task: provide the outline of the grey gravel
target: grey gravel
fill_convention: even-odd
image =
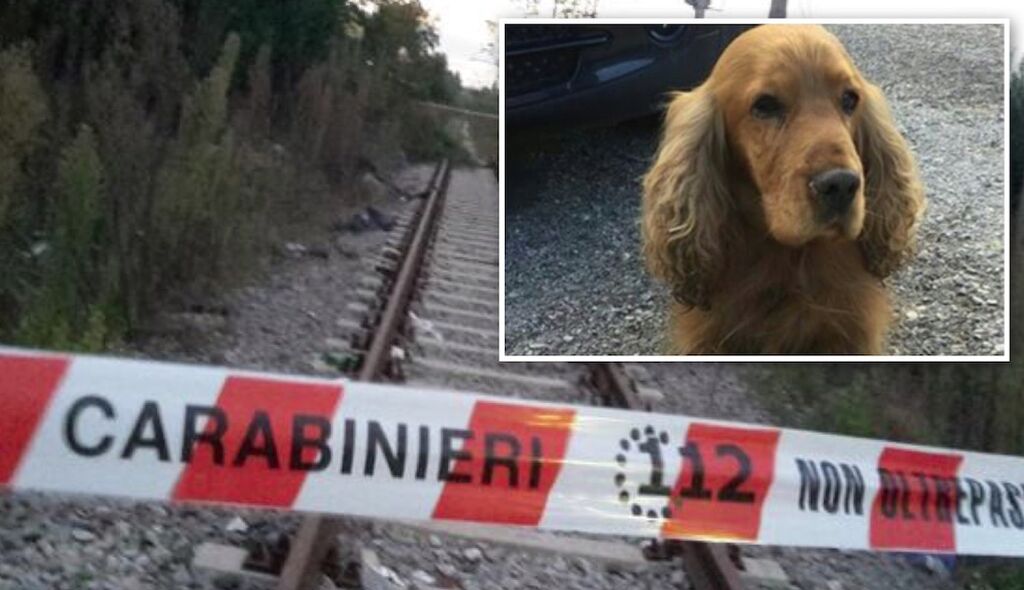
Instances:
[[[893,33],[862,34],[872,29],[848,25],[831,27],[867,76],[886,91],[896,118],[917,156],[930,204],[920,229],[919,258],[889,281],[895,300],[898,318],[889,338],[891,354],[951,355],[1003,353],[1004,291],[1004,98],[1002,26],[994,25],[889,25]]]
[[[268,542],[296,530],[300,515],[267,511],[217,509],[120,502],[107,499],[23,493],[0,496],[0,590],[129,590],[234,588],[248,590],[252,586],[232,576],[210,576],[191,570],[194,547],[206,541],[245,547]],[[307,374],[317,368],[326,375],[337,376],[329,367],[312,363],[329,339],[337,336],[335,321],[355,298],[353,278],[384,242],[383,234],[365,234],[347,244],[351,256],[330,255],[327,259],[291,254],[278,260],[265,280],[230,294],[220,304],[227,310],[227,321],[203,332],[210,322],[193,322],[190,329],[152,337],[137,349],[121,350],[121,354]],[[584,560],[529,553],[413,531],[409,528],[377,521],[351,520],[351,529],[342,537],[342,549],[369,547],[379,555],[381,563],[411,587],[426,587],[429,576],[445,587],[467,590],[566,588],[576,590],[610,590],[618,588],[670,589],[672,568],[654,565],[641,571],[612,570]],[[456,170],[453,175],[453,195],[466,188],[462,183],[489,178],[488,190],[497,193],[492,172]],[[518,393],[506,383],[480,379],[471,389],[502,395]],[[328,239],[320,230],[307,232],[303,246]],[[496,230],[496,193],[488,198]],[[340,570],[351,564],[351,555],[341,555],[338,564]],[[575,377],[582,367],[567,367]],[[395,203],[394,213],[404,208]]]
[[[1003,232],[1004,206],[1003,35],[999,25],[838,25],[828,27],[841,39],[861,70],[885,91],[899,125],[916,153],[930,204],[919,233],[920,255],[911,265],[888,280],[896,316],[890,335],[889,353],[912,355],[1001,355],[1004,348]],[[508,146],[506,156],[506,293],[505,302],[506,352],[519,355],[656,354],[662,351],[667,293],[646,276],[639,253],[640,180],[657,146],[658,124],[647,120]]]
[[[463,552],[463,556],[471,563],[479,562],[483,558],[483,554],[480,548],[472,547],[467,549]]]
[[[74,540],[84,543],[90,542],[96,540],[96,535],[87,530],[81,529],[72,529],[71,535]],[[49,547],[52,553],[52,547],[47,544],[42,547]],[[44,551],[45,554],[50,552]]]
[[[454,586],[447,586],[467,590],[538,590],[548,588],[565,588],[575,590],[630,590],[640,588],[647,590],[678,590],[681,586],[670,581],[679,568],[670,563],[649,563],[640,571],[605,566],[582,559],[525,552],[506,547],[485,545],[469,540],[444,538],[444,548],[432,548],[428,536],[403,527],[375,521],[346,532],[346,542],[361,542],[372,547],[384,565],[394,570],[403,581],[412,582],[420,570],[440,578],[450,580]]]
[[[168,506],[35,494],[0,495],[0,589],[128,589],[246,587],[234,580],[218,579],[216,584],[192,571],[189,564],[196,544],[208,541],[240,545],[294,530],[298,517],[267,512]],[[311,362],[335,333],[333,319],[353,296],[351,277],[383,241],[383,235],[373,234],[335,246],[324,232],[312,232],[303,243],[331,252],[327,260],[305,256],[282,257],[264,282],[227,296],[228,320],[211,332],[156,336],[139,350],[121,351],[141,356],[229,364],[240,367],[292,372],[329,371]],[[568,588],[572,589],[677,588],[683,583],[677,568],[653,564],[640,572],[611,570],[584,560],[535,555],[463,541],[415,533],[404,527],[378,522],[361,521],[345,542],[358,541],[380,553],[382,562],[410,582],[421,572],[467,590],[501,588]],[[659,334],[663,294],[649,284],[636,261],[635,231],[614,235],[611,228],[629,228],[636,216],[597,191],[585,191],[594,205],[570,207],[591,216],[573,227],[562,217],[559,227],[593,239],[575,254],[580,257],[607,256],[600,268],[555,264],[550,255],[538,258],[540,264],[550,263],[543,291],[558,296],[574,281],[586,286],[590,277],[635,277],[633,288],[616,291],[615,309],[607,309],[609,324],[632,314],[635,319],[612,337],[654,347],[652,334]],[[844,588],[944,588],[897,558],[865,554],[776,550],[785,569],[801,588],[821,588],[822,576],[842,582]],[[751,403],[735,374],[714,375],[712,366],[666,366],[652,367],[650,380],[667,391],[663,410],[767,422],[767,415]],[[577,148],[593,149],[588,177],[606,178],[603,187],[635,208],[635,182],[624,191],[622,178],[633,179],[643,171],[643,160],[634,154],[650,154],[654,127],[633,126],[607,131],[618,151],[608,161],[602,142],[577,138]],[[529,342],[540,346],[589,345],[593,333],[569,330]],[[575,298],[553,308],[550,323],[586,311],[591,302]],[[228,529],[238,515],[249,525],[245,531]],[[553,179],[563,174],[553,167],[546,173]],[[546,225],[546,239],[560,238]],[[634,335],[630,325],[650,328]],[[523,290],[521,302],[537,293]],[[574,182],[570,174],[562,182]]]
[[[128,503],[109,499],[32,493],[0,494],[0,590],[118,590],[193,589],[219,587],[247,588],[236,579],[199,577],[190,567],[194,548],[202,541],[247,546],[295,530],[299,516],[265,511],[217,509]],[[210,322],[208,318],[192,318],[187,328],[153,332],[146,340],[114,352],[119,355],[229,365],[238,368],[309,374],[317,372],[311,360],[334,330],[334,320],[352,296],[363,262],[378,250],[387,236],[382,232],[337,236],[326,226],[333,220],[324,218],[324,227],[311,228],[303,237],[305,247],[320,245],[326,249],[336,237],[344,248],[331,249],[328,258],[286,255],[273,262],[265,279],[227,294],[222,301],[204,302],[205,307],[226,309],[226,321]],[[421,190],[429,177],[431,167],[413,167],[398,179],[403,188]],[[400,213],[409,204],[394,199],[374,204],[390,213]],[[337,216],[346,220],[352,212],[340,206]],[[324,374],[337,377],[336,372],[325,369]]]
[[[491,170],[456,170],[452,177],[437,239],[423,272],[429,277],[443,278],[445,267],[453,262],[444,252],[477,260],[477,264],[463,268],[478,277],[440,284],[428,280],[414,311],[417,315],[412,341],[406,341],[411,359],[404,366],[407,382],[505,396],[565,402],[593,403],[592,394],[577,385],[586,367],[576,364],[550,363],[498,364],[497,259],[489,250],[490,238],[497,248],[497,185]],[[670,582],[671,568],[653,566],[637,571],[610,570],[587,560],[525,553],[511,549],[420,534],[404,529],[383,525],[372,532],[372,540],[383,561],[398,571],[405,581],[416,576],[416,568],[425,569],[436,562],[436,570],[466,590],[477,588],[630,588],[667,589],[680,587]],[[495,301],[473,310],[481,315],[473,324],[457,314],[448,317],[427,304],[432,294],[472,295],[478,301]],[[437,347],[423,348],[423,339],[436,331],[442,332],[444,343],[476,346],[488,353],[440,352]],[[423,364],[425,360],[446,360],[464,370],[472,367],[489,371],[475,376],[458,372],[433,370]],[[470,249],[449,240],[460,235],[459,229],[472,228],[480,239]],[[508,378],[517,375],[558,380],[559,385],[529,385]],[[443,327],[445,323],[495,332],[492,338]],[[402,550],[402,545],[415,545],[418,550]],[[421,548],[429,548],[431,553],[424,555]],[[466,305],[456,302],[464,312]],[[495,280],[486,278],[492,272]]]

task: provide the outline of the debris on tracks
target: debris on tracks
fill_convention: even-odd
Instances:
[[[345,231],[355,233],[380,230],[385,231],[390,231],[395,225],[395,217],[384,213],[372,206],[367,206],[365,209],[355,214],[347,221],[336,223],[333,228],[336,231]]]

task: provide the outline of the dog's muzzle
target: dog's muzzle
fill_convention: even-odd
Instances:
[[[840,218],[847,213],[861,185],[860,175],[856,171],[845,168],[834,168],[817,174],[812,177],[809,184],[812,193],[818,200],[821,206],[822,217],[827,220]]]

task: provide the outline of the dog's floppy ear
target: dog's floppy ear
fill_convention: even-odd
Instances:
[[[866,209],[865,224],[859,239],[859,244],[870,272],[880,278],[884,278],[899,268],[914,255],[916,229],[925,208],[925,200],[915,161],[905,140],[897,129],[882,91],[874,85],[869,85],[863,103],[862,121],[858,131],[858,148],[864,169]]]
[[[708,308],[711,288],[717,272],[722,266],[723,231],[731,213],[726,183],[723,174],[727,149],[723,121],[709,90],[703,86],[691,92],[675,94],[668,108],[661,143],[652,166],[644,178],[643,214],[642,223],[643,249],[648,269],[652,274],[668,283],[676,300],[692,306]]]

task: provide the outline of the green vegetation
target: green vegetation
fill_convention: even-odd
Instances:
[[[499,102],[499,91],[496,84],[486,88],[473,88],[465,89],[457,100],[457,105],[468,110],[498,115]]]
[[[92,130],[83,124],[70,144],[61,151],[53,202],[50,242],[37,248],[35,253],[39,260],[37,287],[31,291],[17,333],[18,340],[37,346],[54,346],[65,349],[99,350],[104,345],[108,330],[106,318],[109,311],[102,308],[115,287],[116,277],[109,272],[110,261],[103,258],[103,244],[105,240],[101,207],[104,187],[103,171]]]
[[[239,38],[232,34],[225,43],[223,51],[211,73],[184,99],[178,134],[168,148],[168,155],[158,173],[153,200],[154,215],[162,221],[153,227],[155,245],[158,251],[179,253],[175,256],[154,259],[157,277],[171,286],[184,283],[190,277],[205,274],[208,279],[220,279],[233,252],[241,251],[244,244],[237,243],[239,226],[248,226],[260,208],[242,207],[234,135],[227,125],[227,93],[239,50]]]
[[[436,158],[462,150],[440,121],[411,106],[422,100],[454,104],[464,96],[458,77],[449,72],[427,14],[416,0],[305,0],[296,4],[259,0],[32,0],[0,6],[0,275],[0,341],[76,350],[100,350],[140,329],[155,308],[188,304],[252,274],[286,224],[322,218],[324,209],[350,194],[362,160],[384,168],[402,152],[414,158]]]
[[[0,228],[2,228],[10,210],[14,205],[19,192],[20,184],[24,182],[23,164],[39,142],[37,131],[48,117],[47,100],[32,70],[28,47],[11,47],[0,54]]]

